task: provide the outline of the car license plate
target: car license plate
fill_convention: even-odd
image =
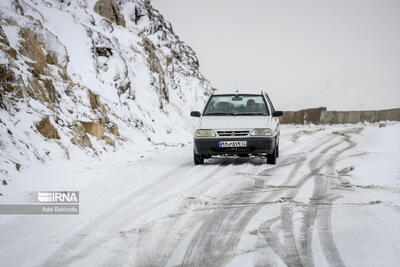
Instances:
[[[222,141],[218,143],[219,147],[247,147],[247,141]]]

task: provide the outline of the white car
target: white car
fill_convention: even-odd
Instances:
[[[194,142],[194,162],[196,165],[204,163],[204,159],[217,155],[235,155],[243,157],[247,157],[251,155],[262,156],[267,157],[267,163],[276,164],[276,159],[279,155],[279,137],[280,133],[278,116],[284,115],[282,111],[275,111],[271,101],[266,92],[262,91],[256,92],[235,91],[233,92],[215,92],[210,96],[202,113],[198,111],[192,111],[191,116],[200,118],[198,129],[195,131]]]

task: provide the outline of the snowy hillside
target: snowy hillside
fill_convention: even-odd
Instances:
[[[10,179],[16,170],[41,161],[48,162],[57,157],[69,158],[83,152],[94,157],[119,148],[129,141],[141,146],[148,146],[156,143],[179,144],[189,140],[192,129],[188,114],[212,88],[198,70],[199,63],[194,52],[175,35],[170,24],[146,0],[1,0],[0,5],[0,144],[0,171],[4,179]]]

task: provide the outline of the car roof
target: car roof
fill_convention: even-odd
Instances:
[[[217,89],[217,90],[213,92],[213,95],[217,95],[232,94],[250,94],[261,95],[263,91],[264,90],[256,89],[221,89]]]

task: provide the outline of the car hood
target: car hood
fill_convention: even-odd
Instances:
[[[246,129],[253,128],[271,128],[271,116],[202,116],[199,127],[201,129],[233,129],[248,128]]]

